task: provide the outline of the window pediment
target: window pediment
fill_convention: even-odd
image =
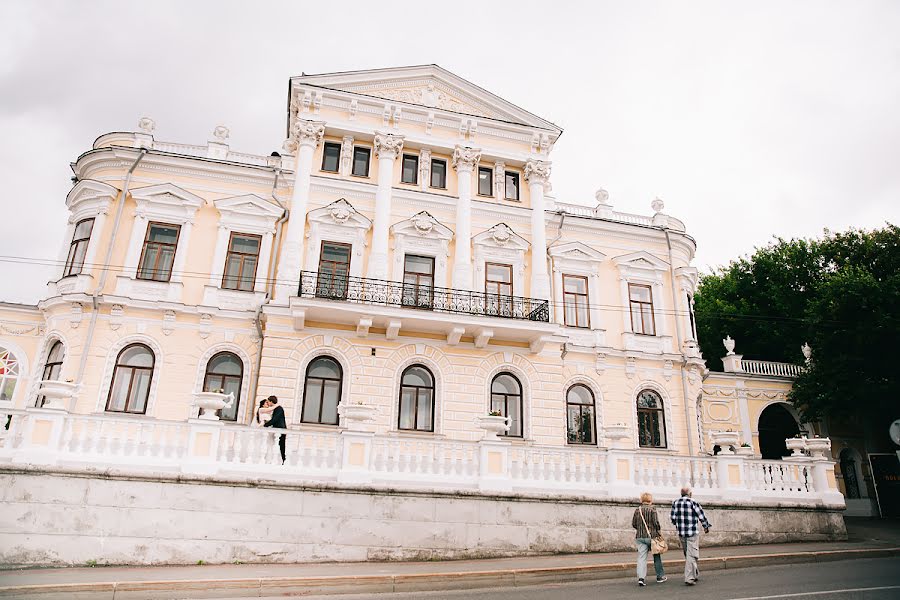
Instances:
[[[173,184],[161,184],[132,190],[131,195],[137,204],[137,214],[150,217],[167,218],[183,222],[192,219],[197,209],[205,203],[204,199]]]
[[[583,267],[595,267],[600,263],[606,260],[606,255],[581,242],[571,242],[551,247],[548,252],[557,266],[570,265],[579,265]]]
[[[529,248],[530,244],[529,242],[504,223],[499,223],[489,229],[473,237],[473,243],[477,246],[506,249],[524,252]]]
[[[449,241],[453,236],[453,231],[449,228],[441,223],[427,211],[421,211],[405,221],[398,222],[391,227],[391,234],[395,236],[426,237],[445,241]]]
[[[214,201],[214,205],[220,214],[220,219],[223,225],[237,229],[245,229],[252,233],[259,233],[273,230],[276,221],[282,214],[282,209],[273,203],[263,198],[252,194],[224,198]]]
[[[613,259],[620,273],[620,277],[629,280],[637,280],[662,284],[662,280],[663,274],[668,270],[669,264],[646,251],[640,251],[633,253],[620,256]]]
[[[344,227],[357,228],[367,231],[372,225],[371,220],[357,211],[346,199],[342,198],[324,207],[310,211],[308,214],[308,219],[311,224],[316,223],[328,225],[334,225]]]
[[[74,222],[106,211],[118,193],[117,189],[105,183],[93,180],[85,179],[78,182],[67,195],[66,204],[71,213],[71,221]]]

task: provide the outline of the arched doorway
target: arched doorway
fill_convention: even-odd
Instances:
[[[784,404],[776,403],[766,407],[760,415],[758,425],[760,453],[763,459],[779,459],[790,454],[785,444],[785,440],[796,435],[800,430],[797,420]]]

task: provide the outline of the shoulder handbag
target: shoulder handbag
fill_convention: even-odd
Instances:
[[[668,545],[666,541],[661,534],[651,538],[651,551],[653,555],[665,553],[668,549]],[[638,510],[644,525],[649,535],[653,536],[650,530],[644,517],[642,509],[640,507]]]

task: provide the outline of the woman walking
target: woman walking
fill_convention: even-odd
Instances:
[[[635,510],[632,521],[632,526],[636,531],[638,586],[646,586],[645,579],[647,571],[647,556],[651,551],[651,540],[660,535],[660,525],[656,511],[652,504],[652,495],[644,491],[640,497],[641,505]],[[662,564],[661,554],[653,554],[654,565],[657,584],[667,581]]]

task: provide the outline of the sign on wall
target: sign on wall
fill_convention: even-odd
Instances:
[[[869,453],[869,458],[871,470],[881,517],[900,517],[900,457],[893,453]]]

